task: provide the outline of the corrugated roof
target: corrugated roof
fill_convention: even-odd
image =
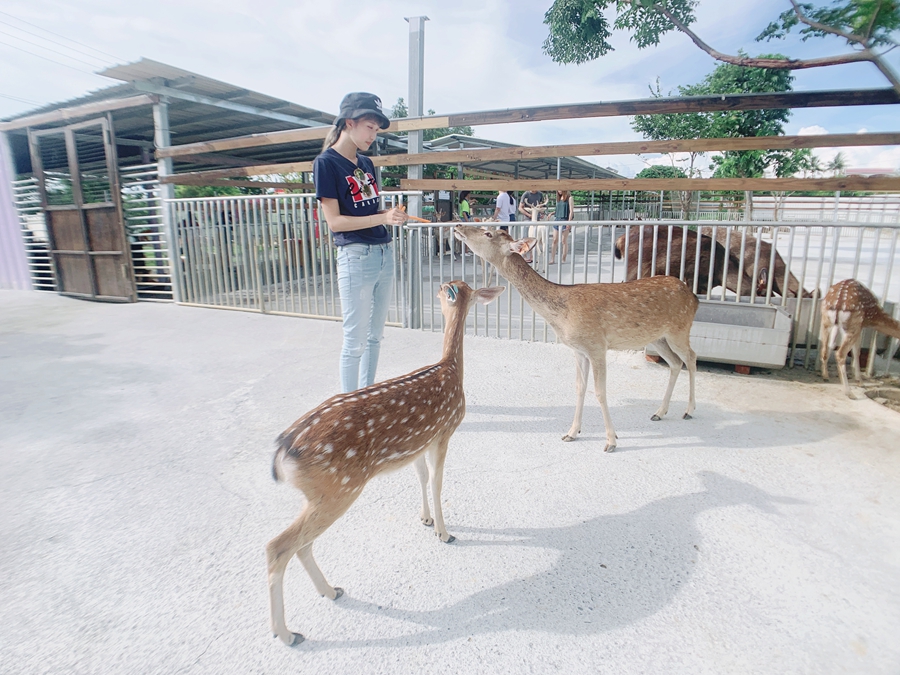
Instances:
[[[481,163],[466,162],[464,167],[491,173],[504,174],[511,177],[541,179],[556,179],[557,171],[557,158],[534,158],[515,160],[493,160]],[[456,134],[451,134],[425,143],[426,149],[431,149],[437,156],[443,151],[467,149],[510,148],[520,147],[519,145]],[[577,157],[560,157],[559,161],[560,175],[566,178],[624,178],[614,171],[597,165]],[[440,164],[440,159],[436,157],[435,162]]]

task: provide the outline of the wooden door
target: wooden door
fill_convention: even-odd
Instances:
[[[28,130],[33,169],[38,181],[59,294],[104,301],[131,302],[137,299],[129,248],[125,232],[114,139],[111,117],[82,122],[60,129],[38,131]]]

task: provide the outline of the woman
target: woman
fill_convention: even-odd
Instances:
[[[343,321],[343,343],[340,359],[340,385],[344,393],[373,384],[392,291],[394,264],[391,232],[385,225],[398,225],[406,222],[407,216],[400,208],[379,211],[379,190],[372,161],[359,152],[368,150],[380,131],[391,124],[383,112],[380,99],[371,93],[357,92],[346,95],[341,103],[340,112],[313,166],[317,198],[337,246],[338,281]]]
[[[554,221],[569,222],[574,219],[574,200],[570,191],[557,191],[557,202],[554,217]],[[554,265],[554,259],[558,244],[558,240],[561,232],[561,263],[565,263],[568,252],[568,238],[571,227],[569,224],[563,225],[555,225],[553,227],[553,234],[549,257],[549,263]]]

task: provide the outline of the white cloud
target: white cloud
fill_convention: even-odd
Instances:
[[[802,136],[805,135],[824,135],[828,133],[826,129],[818,125],[814,125],[800,128],[797,134]]]

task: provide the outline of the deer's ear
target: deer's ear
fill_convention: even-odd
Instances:
[[[481,288],[474,292],[476,301],[482,304],[488,304],[504,292],[505,287],[492,287],[488,288]]]
[[[509,247],[511,251],[523,255],[533,248],[537,240],[534,238],[527,238],[510,242]]]
[[[758,279],[758,290],[762,290],[767,284],[768,278],[768,271],[766,267],[764,267],[759,270]]]

